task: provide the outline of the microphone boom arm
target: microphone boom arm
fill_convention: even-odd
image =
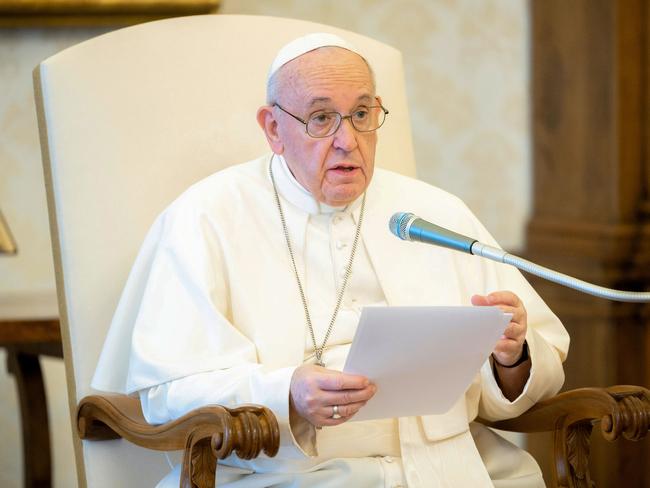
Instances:
[[[622,291],[599,286],[555,271],[506,252],[501,249],[481,243],[475,239],[459,234],[421,219],[410,213],[399,212],[393,215],[389,223],[389,227],[392,233],[403,240],[423,242],[483,257],[501,263],[511,265],[523,271],[537,276],[552,282],[598,297],[616,301],[643,303],[650,302],[650,292]]]
[[[476,255],[481,256],[504,264],[508,264],[528,273],[532,274],[552,282],[598,297],[616,301],[641,303],[650,302],[650,292],[621,291],[604,287],[587,282],[550,269],[536,264],[520,257],[507,253],[501,249],[486,245],[477,241],[471,246],[470,253]]]

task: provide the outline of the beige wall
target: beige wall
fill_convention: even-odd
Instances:
[[[467,203],[504,247],[514,249],[522,247],[524,226],[529,206],[530,148],[528,114],[528,35],[527,2],[520,0],[368,0],[364,1],[302,0],[225,0],[221,12],[292,17],[329,24],[355,31],[393,45],[402,51],[404,57],[415,151],[419,177],[458,195]]]
[[[415,149],[419,176],[462,197],[504,246],[517,249],[523,246],[523,229],[529,206],[530,141],[528,135],[528,32],[526,2],[518,0],[312,0],[224,0],[221,12],[295,17],[334,25],[359,32],[396,46],[404,53]],[[47,293],[54,284],[36,123],[32,98],[31,71],[39,61],[65,47],[101,33],[99,29],[32,29],[0,30],[0,206],[11,227],[20,249],[20,255],[13,257],[0,257],[0,294],[24,293]],[[55,482],[58,487],[75,486],[62,361],[45,360],[45,368],[55,449]],[[18,416],[13,382],[0,366],[0,427],[4,440],[0,447],[0,486],[20,486],[21,460]],[[4,355],[0,352],[0,364],[4,364]]]

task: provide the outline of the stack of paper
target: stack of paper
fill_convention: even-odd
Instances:
[[[506,314],[496,307],[368,307],[363,309],[359,324],[344,368],[345,372],[364,375],[378,386],[377,394],[350,420],[360,420],[446,413],[466,390],[475,376],[494,348],[511,318],[511,314]]]

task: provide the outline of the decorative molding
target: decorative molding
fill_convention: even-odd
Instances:
[[[181,479],[181,488],[211,487],[215,486],[215,475],[217,467],[217,463],[215,454],[212,448],[214,434],[206,427],[191,432],[188,436],[185,449],[190,454],[184,455],[183,475]],[[217,435],[216,441],[219,442],[221,436]]]
[[[8,27],[12,28],[27,27],[98,26],[107,25],[129,25],[142,22],[176,16],[216,13],[221,0],[5,0],[0,3],[0,27]]]
[[[576,485],[582,487],[593,487],[594,483],[590,479],[589,466],[590,442],[590,438],[592,431],[592,424],[589,422],[578,422],[566,433],[567,453],[568,463],[570,467],[571,477]]]
[[[216,405],[200,407],[177,419],[162,425],[149,425],[144,418],[138,398],[115,394],[87,396],[80,401],[77,410],[77,432],[81,440],[105,440],[121,438],[142,447],[159,451],[184,450],[180,487],[185,488],[214,488],[217,459],[224,459],[234,453],[240,458],[249,460],[258,457],[262,452],[269,457],[274,457],[279,450],[280,436],[278,423],[274,415],[268,408],[252,405],[245,405],[231,409]]]
[[[583,388],[561,393],[556,396],[539,402],[517,418],[494,422],[479,421],[497,429],[516,432],[532,433],[550,431],[554,432],[552,480],[547,480],[550,486],[556,486],[564,488],[592,488],[594,484],[590,470],[591,447],[590,439],[593,426],[600,424],[600,432],[605,440],[611,442],[623,437],[628,440],[638,441],[646,437],[650,429],[650,391],[642,387],[622,385],[605,388]]]
[[[10,232],[8,225],[5,220],[1,211],[0,214],[0,254],[17,254],[17,249],[16,244]]]
[[[641,222],[627,222],[604,224],[592,222],[556,219],[547,219],[536,217],[529,222],[527,230],[527,244],[526,253],[543,259],[548,266],[565,261],[581,260],[590,262],[588,266],[578,262],[575,267],[586,268],[580,271],[589,272],[594,265],[600,265],[608,269],[625,272],[627,282],[635,278],[629,274],[635,270],[644,279],[650,277],[648,270],[638,269],[650,263],[650,225],[645,225]]]

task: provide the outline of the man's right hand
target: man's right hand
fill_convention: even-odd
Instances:
[[[296,369],[291,379],[290,392],[290,404],[296,413],[317,427],[338,425],[346,421],[354,415],[376,393],[376,386],[363,376],[349,374],[327,369],[316,365],[302,365]],[[332,418],[335,404],[342,418],[336,419]]]

